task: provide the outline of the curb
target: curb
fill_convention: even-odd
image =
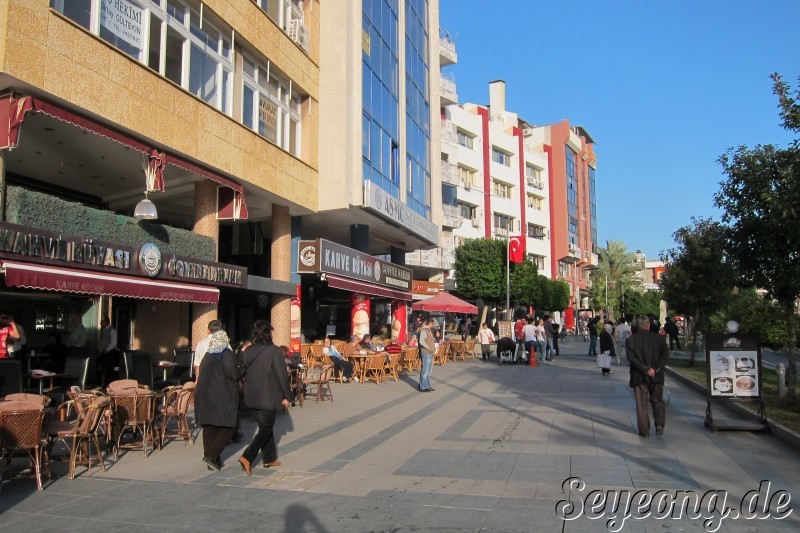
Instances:
[[[800,435],[786,427],[767,418],[766,423],[771,433],[781,441],[796,449],[800,450]],[[704,396],[707,394],[707,388],[682,375],[671,368],[667,365],[666,370],[670,377],[674,378],[678,381]],[[743,418],[756,421],[760,421],[756,413],[752,412],[738,404],[731,402],[723,406]]]

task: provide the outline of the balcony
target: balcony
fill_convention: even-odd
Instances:
[[[460,179],[457,165],[445,161],[441,161],[441,179],[443,183],[447,183],[452,185],[457,186],[462,184]]]
[[[527,185],[535,188],[542,189],[543,189],[543,183],[540,179],[533,176],[528,176],[526,177],[527,183]]]
[[[455,80],[453,75],[443,73],[440,79],[440,102],[442,106],[458,104],[458,98]]]
[[[456,125],[451,121],[446,119],[442,119],[441,124],[441,138],[443,142],[449,143],[453,145],[458,145],[458,134]]]
[[[463,219],[459,207],[445,204],[441,206],[443,211],[442,223],[443,227],[458,228],[462,225]]]
[[[458,58],[455,45],[456,44],[446,37],[441,37],[439,40],[439,44],[440,68],[458,63]]]

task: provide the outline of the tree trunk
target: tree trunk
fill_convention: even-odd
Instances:
[[[785,303],[786,317],[788,329],[788,365],[786,370],[787,374],[787,391],[789,400],[794,400],[796,396],[796,369],[795,362],[797,349],[796,346],[797,339],[796,322],[796,318],[794,306],[794,299]]]
[[[689,366],[693,367],[695,363],[697,347],[697,325],[699,321],[699,310],[696,310],[694,315],[691,319],[691,336],[692,340],[691,345],[690,359]]]

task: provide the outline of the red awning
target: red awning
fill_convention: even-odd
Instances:
[[[346,290],[353,292],[385,297],[399,300],[412,301],[412,294],[408,292],[397,291],[389,288],[366,282],[360,281],[329,274],[325,274],[328,286]]]
[[[3,261],[2,266],[5,270],[5,284],[11,286],[84,294],[108,295],[171,301],[180,301],[200,303],[218,303],[220,293],[217,288],[190,284],[111,274],[102,272],[86,271],[37,264]]]
[[[476,314],[478,310],[477,306],[473,305],[450,294],[442,292],[426,300],[417,302],[412,305],[412,310],[417,311],[438,311],[458,313]]]

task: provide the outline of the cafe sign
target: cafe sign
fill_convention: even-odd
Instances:
[[[412,294],[423,295],[435,295],[443,291],[443,283],[417,280],[414,280],[412,286]]]
[[[369,180],[364,180],[364,207],[368,210],[375,212],[394,223],[405,228],[431,244],[438,244],[439,236],[439,230],[437,226],[377,185]]]
[[[188,282],[208,285],[247,288],[247,268],[162,253],[154,243],[145,243],[139,248],[42,230],[0,221],[0,258],[59,266],[137,276],[143,276],[155,279]]]
[[[306,273],[328,273],[389,287],[405,291],[410,291],[412,284],[412,269],[381,260],[373,256],[339,244],[323,239],[315,240],[303,240],[299,241],[297,272],[301,274]]]

